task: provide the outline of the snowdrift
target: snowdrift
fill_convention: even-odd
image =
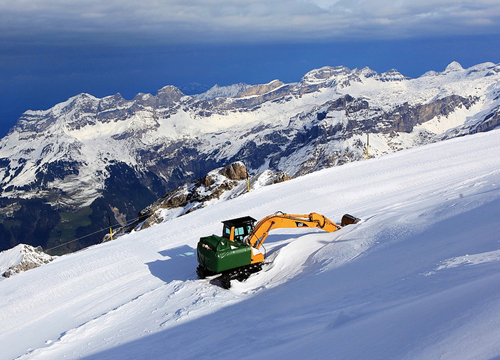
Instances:
[[[270,186],[110,242],[59,258],[34,270],[0,281],[0,327],[1,359],[197,359],[201,358],[238,359],[377,359],[490,359],[500,356],[500,158],[500,130],[495,130],[321,171],[286,182]],[[248,215],[258,219],[279,210],[290,213],[318,212],[337,222],[344,213],[350,213],[364,220],[330,234],[315,230],[281,230],[271,234],[265,244],[269,265],[243,283],[234,282],[231,290],[224,290],[196,277],[195,247],[199,237],[221,232],[221,220]]]

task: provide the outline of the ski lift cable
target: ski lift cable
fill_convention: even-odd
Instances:
[[[92,233],[87,234],[78,238],[73,239],[45,250],[47,252],[63,246],[83,239],[90,236],[106,231],[109,229],[113,228],[113,226],[112,226],[108,226],[108,227],[100,229]],[[139,220],[139,216],[130,220],[123,226],[119,225],[115,225],[114,227],[124,227],[129,225],[136,221],[137,220]]]

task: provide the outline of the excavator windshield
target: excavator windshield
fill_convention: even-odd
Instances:
[[[256,221],[254,218],[248,216],[245,217],[223,221],[224,226],[223,229],[222,237],[231,240],[242,241],[252,230]]]
[[[252,228],[250,225],[245,225],[247,226],[234,227],[234,238],[233,240],[241,241],[251,232]],[[229,239],[230,239],[231,233],[231,228],[225,226],[224,228],[224,232],[223,237]]]

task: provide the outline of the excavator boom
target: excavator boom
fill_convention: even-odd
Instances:
[[[341,228],[341,227],[322,215],[315,213],[311,213],[308,215],[296,215],[280,213],[267,216],[257,224],[249,235],[246,241],[251,247],[258,249],[261,247],[271,230],[281,228],[302,228],[306,227],[311,228],[316,227],[329,232],[335,231]]]

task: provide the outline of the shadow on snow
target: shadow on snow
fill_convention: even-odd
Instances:
[[[162,251],[158,253],[166,258],[163,260],[158,260],[145,264],[149,267],[150,273],[165,282],[170,282],[174,280],[181,280],[183,281],[196,276],[195,272],[197,264],[196,257],[196,250],[186,245]]]

